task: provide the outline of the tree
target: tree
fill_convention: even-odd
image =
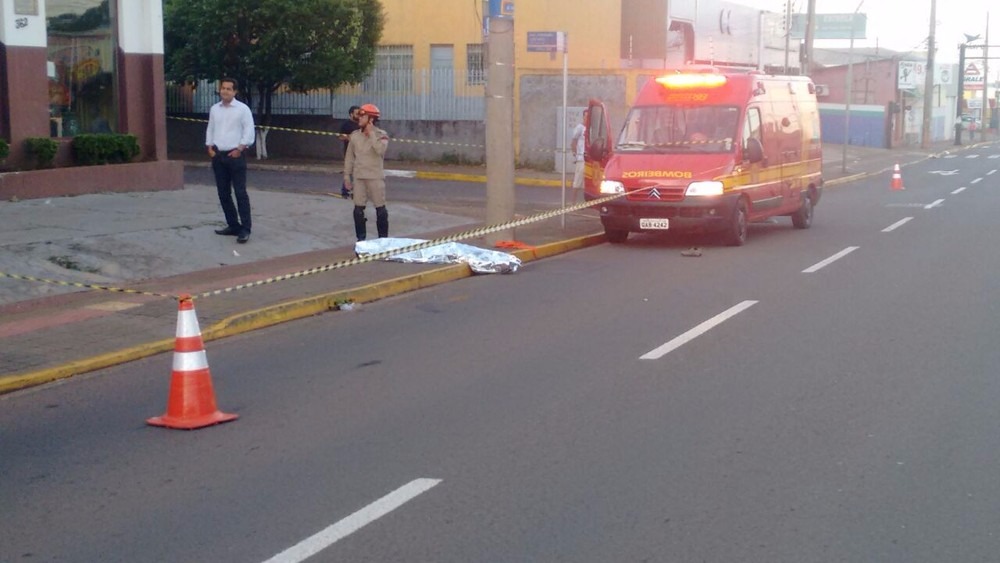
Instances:
[[[168,80],[217,79],[227,75],[239,81],[241,99],[255,110],[259,123],[265,126],[271,124],[271,102],[273,94],[282,86],[301,92],[319,88],[334,88],[346,83],[358,83],[366,77],[374,66],[377,45],[382,33],[385,17],[380,0],[164,0],[165,72]]]

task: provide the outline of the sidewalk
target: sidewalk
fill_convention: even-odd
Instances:
[[[250,244],[240,245],[211,231],[220,224],[214,187],[190,185],[177,192],[106,194],[0,203],[0,272],[126,288],[130,293],[44,284],[0,277],[0,315],[0,393],[64,378],[173,349],[178,294],[193,294],[204,339],[208,341],[331,310],[348,301],[359,304],[472,275],[466,265],[436,266],[379,261],[339,267],[354,257],[350,203],[337,197],[252,190],[256,224]],[[515,229],[514,240],[535,248],[513,252],[526,262],[605,241],[596,211],[585,209],[567,214],[564,229],[558,216]],[[886,173],[896,161],[902,165],[961,148],[940,142],[929,150],[848,148],[845,172],[843,146],[827,145],[824,149],[824,174],[829,188],[866,175]],[[434,239],[479,227],[481,209],[390,204],[392,236]],[[397,174],[440,180],[485,181],[486,167],[389,162],[386,166]],[[251,163],[252,168],[339,171],[342,163],[275,159]],[[561,187],[561,174],[518,169],[517,183]],[[303,272],[312,273],[239,289],[235,287]],[[487,249],[483,236],[460,241]],[[231,290],[202,298],[197,294],[226,289]]]

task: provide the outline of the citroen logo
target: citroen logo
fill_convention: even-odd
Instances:
[[[659,191],[655,188],[652,188],[649,193],[649,198],[661,199],[661,195]]]

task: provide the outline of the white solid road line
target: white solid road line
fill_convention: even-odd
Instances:
[[[966,190],[968,188],[964,187],[961,187],[951,192],[952,195],[955,195],[960,193]]]
[[[913,217],[907,217],[889,226],[882,230],[882,232],[888,233],[903,225],[913,219]]]
[[[730,318],[756,304],[759,301],[747,300],[703,322],[679,336],[669,341],[657,348],[641,356],[640,359],[653,360],[658,359],[697,337]]]
[[[414,480],[323,530],[267,560],[265,563],[299,563],[327,548],[331,545],[404,504],[410,500],[440,483],[440,479],[425,479]]]
[[[850,246],[828,258],[802,271],[802,273],[813,273],[856,250],[860,247],[854,246]]]
[[[939,199],[927,205],[926,204],[925,209],[931,209],[938,206],[946,200],[942,199]]]

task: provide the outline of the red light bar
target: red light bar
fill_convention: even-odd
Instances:
[[[725,85],[727,81],[725,75],[711,74],[674,74],[657,77],[656,82],[668,89],[716,88]]]

